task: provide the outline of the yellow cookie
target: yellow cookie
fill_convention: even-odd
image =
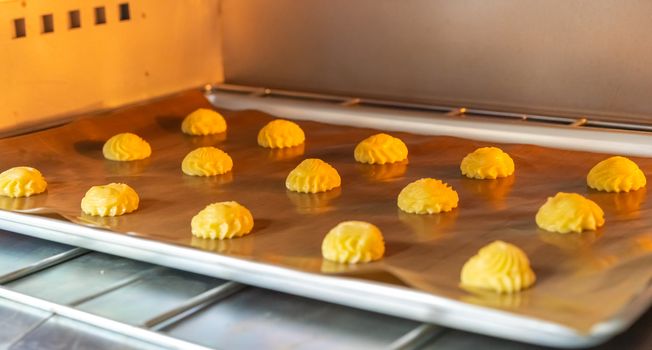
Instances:
[[[200,147],[188,153],[182,161],[182,170],[184,174],[195,176],[210,176],[223,174],[232,170],[233,162],[230,156],[226,152],[214,147]]]
[[[464,265],[461,272],[461,283],[462,287],[478,288],[506,294],[518,292],[531,286],[535,283],[536,277],[530,266],[529,260],[527,256],[521,249],[514,245],[501,241],[496,241],[478,250],[477,254],[469,259]]]
[[[341,185],[341,179],[339,174],[336,169],[329,164],[319,159],[306,159],[300,163],[297,167],[290,172],[286,179],[286,186],[288,190],[305,193],[315,193],[328,191]]]
[[[211,203],[191,219],[191,231],[193,235],[200,238],[221,239],[229,239],[235,237],[240,237],[250,233],[253,229],[254,223],[253,217],[250,211],[245,207],[234,201]]]
[[[369,137],[359,143],[354,150],[354,157],[357,162],[371,164],[380,164],[400,162],[407,159],[408,155],[408,149],[404,142],[398,138],[389,135],[384,133],[380,133]]]
[[[132,133],[121,133],[116,135],[115,135],[105,142],[103,149],[103,154],[106,159],[117,161],[126,161],[139,160],[147,158],[151,155],[151,148],[148,142],[137,135]]]
[[[277,119],[268,123],[259,131],[257,139],[259,145],[268,148],[284,148],[297,146],[305,142],[305,132],[295,123],[287,120]]]
[[[544,205],[540,207],[536,215],[536,222],[539,227],[547,231],[563,233],[575,232],[579,233],[585,230],[594,230],[604,224],[604,212],[596,203],[576,193],[567,193],[559,192],[553,197],[549,197]]]
[[[86,193],[81,202],[81,208],[84,213],[96,216],[117,216],[132,212],[138,208],[139,202],[139,197],[135,190],[129,186],[123,183],[111,183],[107,185],[97,186],[91,187]]]
[[[509,176],[514,173],[515,166],[511,157],[506,153],[500,149],[495,147],[482,147],[467,155],[462,161],[460,166],[462,174],[470,178],[481,179],[495,179]]]
[[[609,192],[626,192],[636,190],[646,186],[646,177],[636,163],[624,157],[619,156],[615,156],[604,160],[595,165],[590,171],[587,176],[587,183],[589,187],[597,190]]]
[[[200,108],[189,114],[182,122],[181,129],[183,133],[191,135],[206,135],[224,133],[227,129],[227,125],[224,117],[214,110],[204,108]]]
[[[19,197],[27,197],[44,192],[47,187],[47,183],[43,176],[37,169],[24,166],[7,169],[9,170],[0,173],[0,195],[14,198]]]
[[[440,180],[429,178],[424,178],[413,182],[404,187],[398,196],[398,207],[405,212],[417,214],[430,214],[450,211],[458,205],[459,199],[457,192],[448,185]]]
[[[375,225],[361,221],[346,221],[340,223],[328,232],[322,243],[322,254],[325,259],[340,263],[364,263],[380,259],[384,256],[385,248],[384,239],[380,230]]]

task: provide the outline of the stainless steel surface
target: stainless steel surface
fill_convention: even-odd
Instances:
[[[137,282],[93,299],[76,306],[81,310],[121,322],[139,326],[145,325],[147,321],[182,304],[191,298],[224,283],[224,281],[198,276],[191,281],[181,272],[168,270],[160,273],[147,275]],[[155,291],[156,298],[151,297]]]
[[[284,294],[257,289],[246,289],[224,301],[198,312],[190,318],[162,330],[172,336],[195,341],[207,347],[220,347],[227,349],[376,349],[385,347],[416,327],[415,322],[360,311],[340,306],[325,304]]]
[[[579,0],[505,0],[488,2],[481,0],[415,0],[411,1],[373,0],[354,1],[336,0],[303,1],[223,0],[222,7],[225,82],[302,91],[328,92],[357,97],[378,97],[396,100],[411,100],[446,105],[507,110],[519,112],[601,116],[608,119],[650,121],[652,110],[647,92],[652,90],[652,45],[643,39],[652,29],[649,18],[652,14],[652,5],[649,1]]]
[[[411,331],[407,333],[393,342],[389,347],[391,349],[399,350],[420,348],[440,333],[445,330],[441,327],[430,324],[422,324]]]
[[[0,275],[5,275],[39,262],[46,258],[72,250],[74,247],[68,246],[53,242],[46,244],[35,244],[33,239],[26,237],[20,237],[16,238],[14,233],[12,233],[0,230],[0,246],[8,248],[5,254],[0,255]]]
[[[540,123],[561,124],[580,126],[586,126],[611,129],[642,131],[652,131],[652,122],[644,120],[607,121],[591,116],[570,116],[548,115],[502,111],[493,109],[485,109],[447,106],[424,103],[409,102],[387,99],[379,99],[363,97],[355,97],[278,89],[274,89],[232,84],[217,84],[213,85],[207,85],[203,88],[209,96],[214,97],[213,103],[219,106],[221,101],[217,98],[221,92],[244,94],[255,97],[270,97],[287,98],[317,102],[334,102],[346,107],[355,106],[379,107],[393,109],[397,111],[410,111],[435,112],[447,115],[470,117],[480,117],[485,119],[488,117],[506,120],[529,121]]]
[[[88,250],[80,248],[73,248],[69,250],[42,260],[2,276],[0,276],[0,284],[4,284],[19,279],[57,264],[77,257],[88,253]]]
[[[21,339],[24,335],[37,328],[51,316],[48,312],[18,304],[5,299],[0,299],[0,348],[6,349],[12,344]],[[10,254],[10,249],[2,249],[1,257],[6,253]],[[31,239],[32,242],[39,243],[38,240]],[[45,241],[41,241],[46,246]]]
[[[106,309],[118,304],[131,305],[139,303],[138,309],[145,314],[156,314],[161,306],[146,300],[155,300],[166,304],[170,302],[170,291],[160,288],[151,288],[147,294],[139,294],[140,299],[135,301],[128,285],[118,288],[109,300],[104,297],[82,287],[106,283],[105,275],[97,272],[115,270],[122,266],[131,272],[130,278],[139,279],[147,275],[164,283],[174,279],[176,295],[185,288],[190,298],[179,299],[172,309],[178,317],[154,337],[146,328],[140,331],[111,317],[98,317],[66,307],[60,303],[50,303],[34,298],[39,289],[16,291],[17,281],[0,291],[2,295],[24,303],[30,302],[30,306],[19,304],[0,298],[0,312],[1,320],[0,343],[7,349],[98,349],[121,348],[129,349],[206,348],[200,345],[210,339],[211,348],[228,349],[247,349],[254,331],[265,329],[274,335],[273,329],[280,330],[274,343],[261,343],[267,348],[292,348],[306,340],[319,344],[331,344],[338,348],[346,345],[345,341],[360,345],[359,349],[370,349],[389,345],[405,331],[407,335],[418,325],[413,322],[257,289],[242,290],[238,284],[213,279],[213,284],[222,286],[197,295],[197,285],[206,285],[207,277],[162,268],[96,253],[92,253],[69,261],[63,261],[51,268],[54,272],[43,270],[26,277],[34,285],[36,280],[42,279],[42,289],[57,286],[54,276],[60,277],[59,283],[73,284],[79,292],[87,292],[86,298],[93,299],[96,305],[106,303]],[[300,334],[297,339],[288,331],[305,323],[305,328],[313,331],[309,334]],[[133,314],[133,318],[124,318],[123,322],[135,324],[141,322],[142,316]],[[46,246],[52,243],[29,238],[33,246]],[[0,256],[13,253],[10,248],[0,246]],[[256,337],[269,340],[263,333],[255,333]],[[13,233],[16,242],[26,238]],[[251,325],[248,330],[242,329],[247,320]],[[219,322],[205,320],[206,314]],[[139,266],[140,270],[128,269],[133,265]],[[225,328],[216,333],[216,327]],[[223,333],[229,337],[218,336]],[[177,313],[186,310],[185,314]]]
[[[397,133],[411,148],[410,163],[378,167],[356,164],[350,155],[357,141],[377,131],[301,121],[308,136],[307,146],[290,152],[272,152],[255,146],[255,133],[272,117],[256,112],[226,112],[230,128],[227,136],[192,138],[179,133],[179,124],[185,113],[207,104],[199,94],[187,93],[46,131],[0,141],[8,164],[26,161],[24,150],[33,150],[35,144],[48,144],[46,151],[30,153],[28,163],[41,169],[52,184],[47,194],[8,204],[10,209],[34,213],[57,212],[81,226],[57,218],[0,212],[3,226],[16,231],[210,275],[409,318],[506,337],[561,346],[577,346],[597,343],[625,329],[648,305],[650,300],[647,237],[649,227],[641,219],[650,208],[643,191],[621,195],[587,192],[584,180],[587,170],[606,155],[519,145],[501,145],[517,160],[517,177],[488,182],[462,179],[458,169],[460,158],[484,143],[447,137]],[[457,287],[459,268],[481,246],[494,239],[504,239],[521,245],[529,254],[540,277],[536,287],[513,298],[463,291]],[[380,262],[358,266],[345,266],[323,262],[318,251],[322,236],[338,221],[359,217],[377,223],[385,233],[389,251],[387,257]],[[585,193],[606,209],[608,225],[596,234],[559,236],[538,231],[532,217],[545,198],[561,190]],[[237,240],[215,241],[193,239],[188,231],[189,218],[208,202],[236,199],[249,207],[257,218],[254,234]],[[451,213],[425,217],[399,213],[395,206],[395,196],[406,183],[426,175],[444,179],[460,192],[461,207]],[[123,217],[104,219],[79,215],[79,199],[90,185],[107,181],[126,181],[141,193],[142,205],[138,212]],[[315,196],[285,192],[283,178],[302,158],[321,157],[335,165],[345,179],[343,189]],[[191,179],[180,174],[179,161],[193,146],[217,143],[236,160],[234,173],[214,179]],[[100,158],[101,141],[126,128],[123,120],[130,120],[128,129],[148,138],[154,147],[153,159],[120,165]],[[111,306],[110,300],[122,300],[121,293],[146,295],[153,288],[142,280],[79,305],[81,309],[132,322],[143,312]],[[593,132],[596,137],[644,140],[647,134]],[[177,284],[170,282],[171,303],[191,296],[175,293]],[[390,121],[367,116],[366,121],[390,126]],[[645,171],[652,167],[650,159],[636,159]],[[194,201],[174,200],[183,192]],[[421,123],[435,128],[440,124],[424,119]],[[75,162],[76,171],[71,171],[66,162]],[[161,303],[157,314],[170,309]],[[362,107],[339,107],[361,111]],[[571,167],[565,159],[576,159]],[[113,232],[91,227],[110,228]],[[211,287],[195,290],[197,294]]]
[[[118,333],[105,331],[96,327],[64,317],[54,315],[34,329],[13,343],[8,349],[11,350],[84,350],[88,349],[97,350],[151,350],[174,349],[159,346]]]
[[[215,304],[192,310],[183,317],[162,330],[162,335],[183,338],[194,344],[211,344],[218,349],[250,349],[256,338],[267,348],[299,349],[304,348],[317,348],[325,344],[337,349],[348,348],[348,344],[356,344],[358,349],[425,349],[456,350],[480,348],[485,349],[508,349],[543,350],[547,348],[519,343],[427,325],[420,325],[413,322],[259,289],[249,288]],[[173,344],[160,343],[156,345],[102,328],[104,324],[100,323],[95,326],[80,321],[0,298],[0,348],[17,349],[68,349],[73,350],[90,349],[171,349]],[[593,350],[627,349],[634,350],[649,349],[652,343],[648,327],[652,324],[652,313],[648,313],[630,331]],[[114,269],[117,261],[122,261],[125,267],[128,260],[94,253],[69,261],[62,262],[52,269],[60,269],[82,258],[88,264],[96,267],[106,263],[105,270]],[[6,232],[5,245],[0,245],[0,257],[14,254],[10,243],[29,240],[33,247],[46,247],[53,243]],[[133,279],[145,273],[156,273],[164,268],[153,270],[150,265],[132,262],[143,267],[141,271],[133,271]],[[83,274],[83,283],[91,285],[102,278],[101,274]],[[42,276],[53,282],[45,269],[27,277],[34,280]],[[198,276],[188,273],[178,275],[192,282]],[[159,291],[152,291],[148,298],[157,298]],[[32,252],[26,251],[24,255],[29,256]],[[80,271],[76,268],[68,271]]]
[[[61,304],[75,304],[83,300],[86,296],[99,294],[112,289],[114,285],[137,274],[142,278],[141,271],[148,271],[152,269],[152,265],[96,253],[92,253],[78,258],[68,263],[53,267],[34,276],[29,276],[6,285],[10,288],[18,292],[35,296],[39,298]],[[86,281],[93,280],[92,284]]]
[[[172,320],[180,318],[186,313],[193,309],[202,307],[204,305],[217,302],[222,299],[226,298],[239,291],[245,288],[245,286],[235,282],[226,282],[222,284],[198,295],[188,299],[182,303],[175,307],[143,322],[142,323],[143,326],[149,328],[155,328],[159,329],[162,324],[170,323]]]
[[[476,140],[500,143],[518,143],[584,151],[609,153],[616,149],[622,155],[652,156],[652,138],[649,133],[639,131],[652,131],[649,125],[630,123],[608,123],[588,120],[583,126],[595,126],[590,128],[573,125],[578,119],[555,116],[507,113],[485,110],[458,108],[447,108],[441,113],[432,112],[440,107],[420,104],[416,105],[390,101],[378,101],[363,99],[353,109],[319,95],[271,90],[269,95],[260,96],[255,93],[241,94],[242,91],[257,91],[255,87],[246,87],[227,85],[218,85],[208,97],[215,106],[235,110],[243,110],[252,109],[293,119],[319,121],[324,123],[398,131],[429,135],[444,135]]]

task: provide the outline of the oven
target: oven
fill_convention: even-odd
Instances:
[[[16,165],[35,165],[51,183],[47,193],[23,199],[0,198],[0,308],[6,327],[0,333],[0,344],[11,349],[125,348],[144,349],[358,348],[425,349],[577,347],[650,347],[645,329],[649,321],[652,233],[645,189],[623,194],[606,194],[586,188],[585,174],[594,162],[611,154],[635,158],[645,174],[652,172],[650,83],[652,48],[645,42],[652,6],[644,2],[587,1],[346,1],[246,0],[30,1],[0,0],[0,151],[4,153],[1,171]],[[526,250],[539,279],[531,290],[511,295],[478,294],[458,288],[460,265],[484,244],[494,239],[513,240]],[[361,266],[330,264],[319,255],[320,238],[336,223],[347,218],[375,221],[386,235],[387,256],[381,261]],[[535,227],[533,210],[556,191],[579,192],[604,207],[607,223],[602,230],[566,235],[550,234]],[[250,236],[223,241],[195,239],[190,234],[189,212],[216,199],[242,201],[252,208],[256,228]],[[408,215],[397,210],[394,198],[406,183],[423,176],[445,179],[460,192],[460,207],[448,214]],[[80,214],[76,198],[98,180],[132,182],[143,198],[137,212],[120,217],[98,219]],[[514,156],[518,168],[512,180],[484,183],[461,178],[458,162],[470,149],[497,144]],[[303,158],[329,159],[342,174],[343,189],[321,195],[296,194],[283,189],[285,174]],[[399,166],[355,165],[352,154],[355,144],[373,131],[400,135],[410,150],[409,161]],[[175,160],[199,145],[221,147],[235,158],[233,174],[198,180],[182,176]],[[252,141],[259,127],[273,118],[291,119],[306,129],[306,144],[299,149],[265,152]],[[151,161],[120,164],[102,159],[102,142],[118,131],[136,132],[154,145]],[[180,134],[181,119],[197,108],[213,108],[224,115],[230,127],[224,136],[194,138]]]

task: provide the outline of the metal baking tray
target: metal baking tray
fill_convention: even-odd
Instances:
[[[0,228],[81,247],[373,311],[526,342],[563,347],[580,347],[600,343],[629,327],[649,305],[651,297],[652,224],[643,219],[652,211],[644,190],[623,194],[597,193],[586,188],[585,174],[604,154],[556,149],[520,144],[496,144],[514,156],[517,168],[516,176],[496,181],[465,180],[459,173],[459,162],[466,153],[490,143],[445,136],[421,135],[445,123],[413,113],[407,118],[384,118],[380,110],[364,109],[349,111],[354,118],[319,103],[313,110],[274,99],[263,103],[273,111],[283,107],[283,117],[297,117],[300,111],[306,120],[299,121],[308,137],[304,147],[277,151],[256,147],[256,133],[272,116],[263,112],[222,110],[230,126],[227,134],[193,138],[178,131],[182,117],[196,108],[210,106],[203,93],[188,92],[86,118],[55,128],[1,140],[2,168],[27,164],[39,168],[50,182],[47,194],[21,199],[0,199]],[[517,244],[528,253],[538,277],[536,287],[515,295],[472,293],[458,288],[460,266],[482,246],[498,238]],[[387,256],[379,262],[352,266],[323,262],[320,253],[321,238],[337,222],[354,219],[370,221],[381,227],[387,241]],[[537,230],[533,217],[539,205],[558,191],[579,192],[598,202],[605,210],[607,223],[602,230],[578,235],[558,235]],[[190,236],[189,219],[208,203],[235,199],[250,208],[255,218],[254,232],[246,237],[224,241],[201,240]],[[460,208],[445,214],[424,216],[404,214],[396,208],[395,197],[404,185],[421,177],[437,177],[452,185],[460,195]],[[80,214],[79,201],[88,187],[115,181],[128,182],[142,196],[139,211],[118,218],[98,218]],[[395,132],[410,147],[410,162],[381,166],[356,164],[351,155],[356,143],[379,130],[336,124],[372,124],[382,129],[414,128],[415,133]],[[318,157],[330,162],[342,174],[343,188],[314,196],[285,191],[284,178],[303,158]],[[181,174],[180,161],[187,152],[201,145],[216,145],[232,155],[235,165],[232,173],[217,177],[195,178]],[[148,160],[121,163],[102,159],[101,143],[116,132],[133,131],[150,141],[154,153]],[[595,148],[617,145],[625,151],[651,142],[646,134],[586,130],[575,132],[575,140],[595,138]],[[237,107],[257,104],[247,97],[210,94],[210,102]],[[652,168],[652,159],[634,158],[646,172]],[[541,129],[548,133],[570,137],[565,128]],[[516,124],[503,126],[507,131],[523,127]],[[495,133],[486,132],[484,138],[501,137]]]

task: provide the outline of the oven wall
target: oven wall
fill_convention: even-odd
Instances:
[[[616,0],[405,0],[310,0],[223,0],[225,78],[227,82],[260,86],[420,101],[459,106],[472,106],[544,113],[605,115],[617,118],[647,118],[652,112],[652,2],[643,0],[620,1]]]
[[[219,0],[83,0],[28,0],[22,1],[0,0],[0,130],[20,130],[36,123],[42,123],[67,115],[118,106],[222,80],[221,30],[219,20]],[[15,19],[25,19],[25,37],[16,38]],[[43,16],[52,14],[54,32],[44,33]],[[70,12],[79,10],[81,27],[71,29]],[[96,24],[95,7],[104,7],[106,24]],[[129,19],[120,20],[119,4],[129,4]]]

